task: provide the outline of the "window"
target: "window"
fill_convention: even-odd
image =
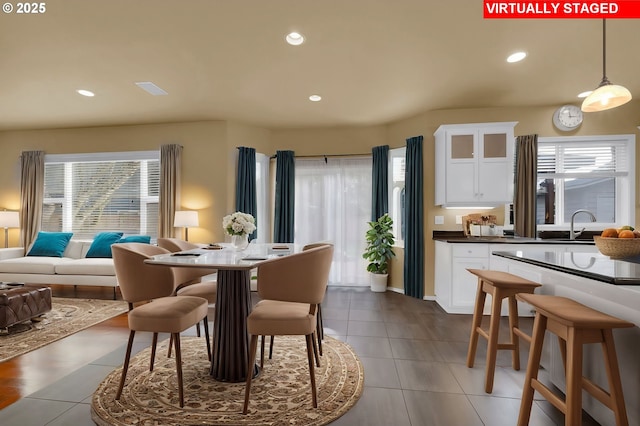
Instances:
[[[103,231],[121,231],[126,234],[142,234],[157,237],[159,189],[159,151],[53,155],[45,155],[44,198],[42,220],[42,230],[73,232],[75,238],[91,238],[97,233]]]
[[[405,226],[404,221],[405,197],[405,173],[406,147],[402,147],[389,150],[389,214],[393,221],[393,232],[396,246],[404,247]]]
[[[634,217],[635,192],[634,183],[635,137],[631,135],[552,138],[540,138],[538,144],[538,156],[537,219],[538,229],[566,228],[570,224],[572,213],[579,209],[590,210],[597,218],[596,224],[591,224],[588,215],[576,215],[576,222],[582,222],[584,227],[595,229],[631,223]]]
[[[265,243],[270,241],[270,228],[271,230],[269,211],[269,172],[270,160],[268,156],[260,153],[256,153],[256,184],[257,222],[257,242]]]

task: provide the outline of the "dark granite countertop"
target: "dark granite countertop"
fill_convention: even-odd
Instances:
[[[534,265],[607,283],[619,285],[640,285],[640,258],[631,258],[623,260],[612,259],[599,253],[553,252],[542,252],[536,253],[523,251],[493,251],[493,255]]]
[[[568,244],[591,245],[596,245],[591,235],[573,240],[560,236],[557,238],[534,238],[511,236],[464,236],[463,231],[433,231],[433,239],[437,241],[443,241],[449,243],[488,243],[492,244],[496,243],[501,244]]]

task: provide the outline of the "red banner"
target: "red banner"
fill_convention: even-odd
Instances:
[[[640,1],[632,0],[610,1],[558,1],[554,2],[548,1],[498,1],[484,0],[484,19],[491,19],[593,19],[640,18]]]

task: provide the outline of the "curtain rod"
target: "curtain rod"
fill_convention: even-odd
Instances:
[[[294,158],[318,158],[341,157],[359,157],[370,156],[373,154],[371,153],[351,153],[349,154],[332,154],[302,155],[294,155]],[[276,155],[273,155],[269,158],[276,158]]]

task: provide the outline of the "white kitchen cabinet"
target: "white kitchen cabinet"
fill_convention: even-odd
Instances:
[[[489,257],[488,244],[451,244],[444,242],[436,241],[436,253],[435,284],[436,301],[447,313],[462,313],[467,314],[473,312],[477,287],[477,277],[466,270],[468,269],[489,269]]]
[[[502,122],[498,123],[483,123],[444,125],[440,126],[435,133],[435,204],[446,206],[495,206],[512,202],[513,194],[514,127],[518,122]]]
[[[491,255],[495,251],[525,251],[529,253],[591,252],[597,252],[595,245],[549,243],[522,244],[500,243],[496,244],[484,243],[448,243],[444,241],[435,241],[435,300],[447,313],[462,314],[473,314],[477,289],[477,276],[470,273],[466,269],[489,269],[507,272],[535,282],[541,282],[540,268],[532,268],[524,263],[510,261],[502,257]],[[529,306],[519,303],[519,316],[532,316]],[[492,301],[490,296],[486,298],[484,313],[490,314]],[[502,315],[508,315],[508,304],[502,303]]]

